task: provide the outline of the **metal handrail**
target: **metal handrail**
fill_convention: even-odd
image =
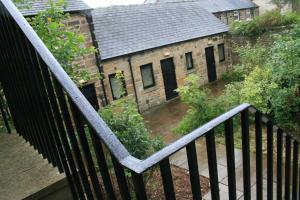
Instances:
[[[90,125],[94,130],[97,135],[105,144],[110,151],[123,166],[139,174],[143,173],[166,158],[170,156],[185,147],[192,142],[203,136],[208,132],[223,123],[245,110],[249,109],[253,113],[258,111],[257,109],[249,104],[245,103],[227,112],[205,124],[199,128],[181,138],[145,159],[146,160],[140,160],[132,156],[94,109],[75,84],[63,69],[56,59],[48,49],[27,21],[13,3],[9,0],[1,0],[1,1],[20,28],[44,61],[48,65],[49,69],[64,89]],[[266,117],[264,121],[267,121]]]

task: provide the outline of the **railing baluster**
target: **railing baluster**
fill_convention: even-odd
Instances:
[[[255,114],[255,132],[256,150],[256,199],[258,200],[262,200],[263,198],[263,175],[262,170],[263,172],[263,168],[262,145],[262,118],[261,113],[257,111]]]
[[[292,192],[292,198],[293,200],[297,200],[298,186],[298,153],[299,155],[298,147],[298,143],[299,142],[295,141],[293,143],[293,175]]]
[[[287,135],[286,138],[286,153],[285,170],[285,199],[290,199],[290,181],[291,171],[290,173],[291,169],[291,140],[290,136]]]
[[[196,145],[194,140],[193,142],[189,144],[186,148],[188,161],[190,178],[191,185],[193,197],[194,200],[199,200],[202,198],[201,195],[201,188],[200,184],[198,166],[197,158]]]
[[[236,182],[235,163],[235,154],[234,147],[233,128],[233,121],[234,120],[230,119],[225,122],[225,134],[226,148],[227,164],[228,180],[229,194],[229,198],[230,200],[234,200],[237,199],[236,194]]]
[[[89,128],[94,148],[95,154],[97,158],[98,164],[105,188],[108,196],[110,200],[115,200],[116,198],[112,183],[110,177],[108,168],[105,157],[103,149],[102,144],[99,138],[97,138],[96,134],[92,128]]]
[[[169,200],[174,200],[176,199],[174,189],[172,174],[170,166],[170,163],[168,158],[167,158],[160,162],[160,169],[163,182],[164,190],[166,199]]]
[[[124,170],[123,166],[119,163],[113,155],[111,155],[112,161],[114,166],[114,170],[116,175],[117,180],[120,192],[123,200],[131,200],[130,193],[128,186],[127,181]]]
[[[243,163],[243,173],[244,193],[244,199],[246,200],[250,200],[251,198],[251,184],[250,165],[250,148],[249,144],[250,140],[249,133],[249,112],[248,110],[244,110],[241,114],[241,118],[242,138],[242,143]]]
[[[42,62],[41,68],[43,72],[44,76],[45,84],[46,84],[48,89],[49,99],[50,99],[53,111],[55,120],[58,128],[58,132],[59,132],[58,136],[61,140],[61,144],[63,149],[64,149],[66,162],[69,164],[64,163],[64,159],[62,159],[62,163],[64,166],[67,177],[69,180],[70,178],[69,183],[73,194],[75,198],[78,194],[79,199],[84,199],[84,195],[82,187],[74,161],[70,147],[68,141],[62,118],[57,101],[58,100],[55,94],[53,85],[50,76],[50,74],[45,63]],[[68,164],[69,166],[70,169],[68,169]]]
[[[267,124],[267,198],[269,199],[273,199],[273,123],[270,121],[268,121]]]
[[[2,116],[2,117],[4,121],[5,126],[8,133],[11,133],[11,129],[4,109],[4,101],[3,103],[2,98],[0,95],[0,109]]]
[[[54,84],[57,96],[59,102],[66,128],[67,132],[68,138],[70,141],[74,156],[75,159],[79,169],[79,174],[81,178],[82,184],[88,199],[93,199],[93,195],[90,186],[87,173],[86,173],[84,164],[82,158],[81,154],[75,134],[71,118],[69,112],[68,107],[63,90],[56,80],[55,78],[54,80]]]
[[[80,113],[71,100],[69,98],[69,103],[72,111],[73,117],[77,131],[77,134],[79,138],[80,143],[82,147],[82,149],[86,163],[87,169],[88,170],[92,185],[94,189],[95,190],[93,190],[98,200],[99,199],[103,199],[103,197],[101,187],[99,182],[98,177],[94,164],[92,156],[90,151],[89,144],[86,137],[86,133],[84,129],[84,126],[82,122],[82,117]]]
[[[282,141],[283,133],[282,129],[278,129],[277,132],[277,199],[280,200],[282,199],[282,155],[283,151],[282,146]]]
[[[147,200],[148,198],[147,199],[146,188],[143,180],[143,176],[142,174],[138,174],[134,172],[131,172],[132,176],[132,178],[135,190],[136,195],[136,199]]]
[[[215,200],[220,200],[219,187],[218,173],[217,164],[216,151],[215,138],[214,131],[209,131],[206,136],[207,154],[209,170],[210,183],[211,187],[211,198]]]

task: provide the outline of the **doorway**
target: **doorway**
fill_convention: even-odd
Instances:
[[[217,80],[216,68],[214,52],[214,47],[209,47],[205,49],[206,59],[207,64],[208,80],[209,82],[213,82],[213,81]]]
[[[167,59],[161,60],[161,66],[163,77],[165,89],[166,99],[169,100],[174,98],[178,96],[178,94],[175,90],[177,89],[177,85],[175,68],[173,60],[173,58],[171,58]]]

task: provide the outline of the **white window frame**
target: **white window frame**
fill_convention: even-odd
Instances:
[[[233,13],[234,19],[236,21],[240,21],[240,11],[239,10],[235,10]],[[236,19],[236,17],[237,17],[237,18]]]

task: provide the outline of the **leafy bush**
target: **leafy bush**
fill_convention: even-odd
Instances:
[[[123,98],[113,102],[111,105],[104,108],[100,111],[100,115],[119,139],[132,155],[140,159],[144,159],[153,153],[161,149],[164,145],[162,140],[160,137],[154,138],[150,138],[150,132],[145,126],[143,118],[138,112],[136,104],[133,100],[127,98]]]
[[[289,130],[295,130],[298,126],[297,117],[300,111],[300,97],[299,93],[300,77],[300,27],[296,26],[292,29],[276,37],[273,44],[270,48],[263,50],[256,46],[249,50],[248,47],[239,49],[242,55],[249,55],[241,59],[243,67],[248,65],[249,73],[247,69],[240,74],[245,74],[245,79],[237,84],[233,87],[230,88],[233,90],[228,92],[235,98],[232,98],[237,104],[247,102],[256,106],[262,111],[270,117],[274,119],[276,123]],[[254,60],[261,60],[263,57],[264,61],[257,62]],[[266,53],[259,53],[261,52],[268,52]],[[256,54],[253,52],[259,52]]]
[[[283,14],[278,10],[273,10],[265,13],[249,21],[239,21],[232,23],[231,28],[231,33],[235,35],[242,35],[256,37],[266,32],[268,28],[276,27],[281,26],[285,26],[299,24],[300,22],[300,16],[298,13],[292,12],[287,13]]]
[[[189,106],[189,108],[186,115],[183,119],[175,129],[175,132],[181,134],[186,134],[197,128],[212,119],[220,114],[224,111],[223,107],[218,107],[219,101],[212,101],[209,97],[210,91],[206,88],[200,86],[200,77],[196,75],[189,75],[185,80],[185,84],[177,89],[178,94],[179,93],[181,100]]]
[[[86,70],[81,68],[78,61],[88,55],[95,53],[95,47],[85,47],[85,36],[78,31],[73,28],[68,26],[65,22],[71,16],[67,13],[63,13],[62,6],[66,6],[63,0],[61,0],[55,3],[51,0],[49,0],[49,8],[44,11],[42,11],[36,16],[27,20],[31,25],[64,69],[70,76],[74,82],[75,82],[79,85],[91,79],[93,75]]]

